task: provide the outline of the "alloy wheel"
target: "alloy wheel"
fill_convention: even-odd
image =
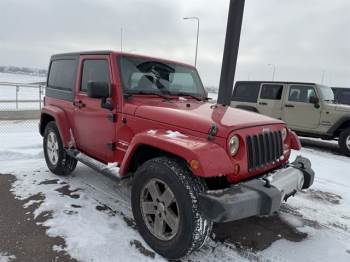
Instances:
[[[47,143],[46,147],[48,155],[49,160],[53,166],[57,165],[59,156],[59,147],[56,134],[55,133],[51,131],[52,132],[49,132],[47,139]]]
[[[158,179],[151,179],[143,188],[141,192],[140,201],[142,216],[145,223],[149,231],[156,237],[161,240],[166,241],[170,240],[178,233],[180,217],[178,205],[174,194],[168,185],[164,182]]]

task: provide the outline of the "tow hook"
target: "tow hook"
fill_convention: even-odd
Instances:
[[[286,203],[288,199],[293,196],[294,197],[297,192],[297,190],[294,190],[290,193],[286,194],[283,198],[283,199]]]

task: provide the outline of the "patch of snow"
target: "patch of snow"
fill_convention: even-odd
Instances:
[[[12,255],[8,255],[7,253],[1,252],[0,253],[0,262],[10,262],[16,259],[16,256]]]
[[[118,167],[119,165],[120,164],[116,162],[114,163],[108,163],[107,167],[106,168],[111,172],[117,176],[119,177],[120,176],[119,173],[120,168]]]
[[[152,135],[156,135],[157,131],[158,130],[149,130],[148,129],[147,134]]]
[[[177,131],[175,131],[167,130],[166,133],[165,137],[166,135],[166,137],[175,139],[176,138],[185,138],[189,137]]]
[[[52,248],[53,251],[59,252],[66,251],[66,249],[60,245],[54,245]]]

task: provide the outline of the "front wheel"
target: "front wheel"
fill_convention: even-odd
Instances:
[[[60,134],[55,122],[49,122],[45,129],[44,136],[43,147],[46,163],[48,167],[51,172],[57,175],[61,175],[62,176],[67,175],[74,171],[77,164],[77,160],[73,158],[66,154],[60,135]]]
[[[212,223],[205,219],[201,214],[198,207],[198,193],[204,191],[205,187],[198,178],[193,176],[185,164],[180,161],[165,157],[160,157],[146,162],[136,171],[132,189],[132,211],[140,233],[151,248],[161,255],[169,259],[178,259],[201,247],[204,243],[211,231]]]
[[[345,130],[340,134],[339,141],[339,145],[345,155],[350,156],[350,128],[349,128]]]

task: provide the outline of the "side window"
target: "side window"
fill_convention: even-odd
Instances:
[[[344,91],[340,92],[341,94],[341,96],[339,96],[339,102],[343,104],[347,104],[350,105],[350,90],[348,91]]]
[[[249,102],[256,103],[257,101],[258,95],[260,90],[260,86],[259,83],[237,83],[233,92],[232,102],[233,101],[245,102]]]
[[[260,98],[263,99],[277,100],[281,100],[283,89],[283,85],[269,84],[264,84],[261,91]]]
[[[76,64],[75,60],[70,60],[66,59],[64,60],[53,60],[51,63],[50,70],[48,78],[48,87],[50,88],[63,90],[67,91],[71,91],[74,89],[76,73]]]
[[[305,86],[297,85],[293,85],[291,86],[290,87],[289,96],[288,100],[292,102],[299,102],[306,103],[310,103],[310,98],[313,97],[317,97],[315,90],[312,86]]]
[[[109,70],[108,60],[85,60],[83,63],[83,70],[82,75],[81,84],[80,88],[81,92],[87,92],[87,85],[89,81],[98,82],[105,82],[110,83]]]

